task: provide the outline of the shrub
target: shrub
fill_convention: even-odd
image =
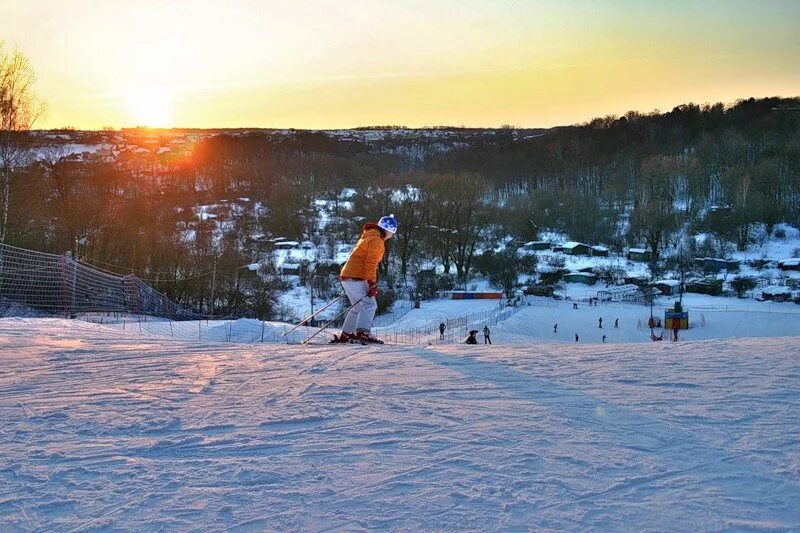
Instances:
[[[770,261],[764,258],[759,259],[747,260],[746,263],[749,266],[758,270],[762,270],[769,265]]]
[[[417,272],[416,281],[416,290],[418,299],[434,299],[440,291],[445,291],[452,290],[455,285],[455,277],[452,275],[438,274],[432,270],[421,270]]]
[[[757,283],[755,278],[747,276],[737,276],[730,282],[731,286],[736,293],[738,298],[742,298],[746,292],[755,288]]]

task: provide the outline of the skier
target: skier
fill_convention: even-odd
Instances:
[[[679,340],[678,337],[678,328],[674,328],[673,331],[673,342],[677,342]]]
[[[477,330],[471,330],[468,337],[465,342],[467,344],[478,344],[478,342],[476,338],[476,336],[478,332]]]
[[[444,335],[445,329],[446,331],[446,326],[444,322],[441,322],[439,326],[440,336],[440,340],[444,340],[445,339]]]
[[[579,340],[579,336],[577,332],[575,334],[575,342],[578,342]]]
[[[487,325],[483,328],[484,340],[484,344],[492,344],[490,337],[490,330]]]
[[[605,343],[606,341],[607,336],[604,334],[602,337],[602,342]]]
[[[578,309],[578,304],[577,302],[573,302],[573,306],[572,309]]]
[[[618,328],[618,323],[619,319],[617,318],[616,317],[614,324],[614,328]]]
[[[602,329],[602,322],[603,320],[601,316],[599,319],[598,326],[598,328]]]
[[[398,226],[393,214],[383,217],[376,223],[365,223],[361,236],[340,273],[340,280],[351,305],[346,317],[339,337],[334,336],[334,342],[348,342],[352,340],[364,343],[370,342],[383,344],[383,342],[371,336],[370,332],[377,307],[376,297],[378,293],[377,282],[377,268],[385,253],[385,242],[396,233]]]
[[[557,334],[557,329],[558,325],[556,322],[553,327],[553,333],[556,334]]]

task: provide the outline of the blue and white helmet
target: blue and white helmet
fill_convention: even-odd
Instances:
[[[383,217],[378,221],[378,226],[389,233],[394,234],[396,233],[398,228],[398,224],[393,214],[391,214]]]

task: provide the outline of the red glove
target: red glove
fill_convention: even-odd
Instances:
[[[378,288],[377,283],[373,282],[368,282],[369,286],[369,289],[367,293],[367,297],[376,297],[378,293]]]

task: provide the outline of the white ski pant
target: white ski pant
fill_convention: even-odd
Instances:
[[[367,297],[366,295],[369,290],[369,284],[365,281],[343,280],[341,282],[352,306],[347,315],[341,330],[349,335],[357,331],[370,332],[375,314],[377,309],[377,302],[375,297]]]

